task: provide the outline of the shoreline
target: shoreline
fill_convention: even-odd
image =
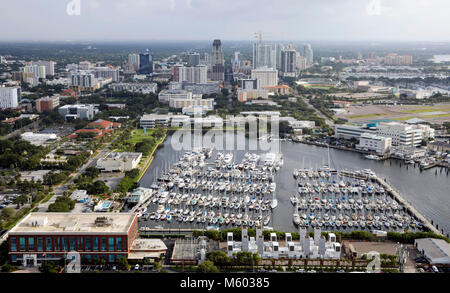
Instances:
[[[154,149],[150,155],[149,156],[146,163],[143,168],[140,172],[141,172],[137,180],[135,181],[139,183],[139,184],[143,177],[146,173],[148,169],[151,165],[153,161],[155,153],[161,144],[164,143],[167,137],[167,131],[166,131],[163,138],[157,143]]]

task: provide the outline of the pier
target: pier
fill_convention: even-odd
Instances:
[[[374,176],[375,180],[386,189],[389,193],[393,195],[395,199],[403,205],[408,211],[409,212],[422,222],[425,227],[426,227],[432,232],[439,235],[444,235],[433,225],[423,216],[408,202],[396,191],[385,181],[377,176]]]
[[[374,179],[379,184],[401,204],[402,204],[405,209],[412,215],[422,222],[424,227],[428,228],[432,232],[438,235],[443,235],[437,228],[418,211],[396,191],[384,180],[375,175],[371,175],[371,176],[346,170],[340,172],[340,176],[346,176],[355,178],[360,179]]]

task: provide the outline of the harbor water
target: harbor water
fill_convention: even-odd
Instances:
[[[270,226],[277,230],[284,231],[293,231],[297,229],[292,220],[294,208],[290,201],[290,197],[299,193],[297,183],[293,176],[294,169],[311,168],[319,168],[330,163],[331,167],[338,170],[346,169],[353,170],[371,169],[381,178],[386,179],[389,184],[396,190],[426,218],[438,225],[439,230],[443,229],[445,234],[450,233],[450,178],[446,170],[435,168],[421,172],[418,166],[406,165],[402,162],[393,160],[381,161],[368,160],[358,153],[338,150],[286,141],[280,141],[280,149],[284,160],[284,164],[280,171],[275,174],[276,190],[278,205],[273,211]],[[166,140],[155,154],[155,158],[140,182],[141,187],[150,187],[167,170],[182,157],[184,150],[177,151],[172,148],[170,135]],[[248,151],[249,139],[246,139],[246,150],[238,149],[233,151],[235,162],[240,162],[247,152],[263,154],[263,151]],[[164,222],[164,228],[176,228],[181,227],[206,228],[198,224],[180,223],[175,221],[169,224]],[[162,225],[153,221],[145,225],[151,227]],[[216,157],[217,151],[213,150],[212,158]],[[216,135],[216,139],[222,138]],[[225,153],[230,151],[224,149]]]

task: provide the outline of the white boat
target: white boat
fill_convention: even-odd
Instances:
[[[365,158],[371,160],[380,160],[380,157],[379,157],[375,155],[366,155]]]
[[[300,217],[298,213],[294,213],[293,220],[294,224],[298,226],[300,223]]]
[[[273,210],[274,209],[278,206],[278,202],[277,199],[274,198],[271,203],[270,206]]]

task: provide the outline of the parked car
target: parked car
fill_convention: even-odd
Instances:
[[[139,264],[136,264],[135,266],[135,270],[139,270],[140,268]]]
[[[431,268],[432,272],[439,273],[439,271],[437,267],[433,265]]]

